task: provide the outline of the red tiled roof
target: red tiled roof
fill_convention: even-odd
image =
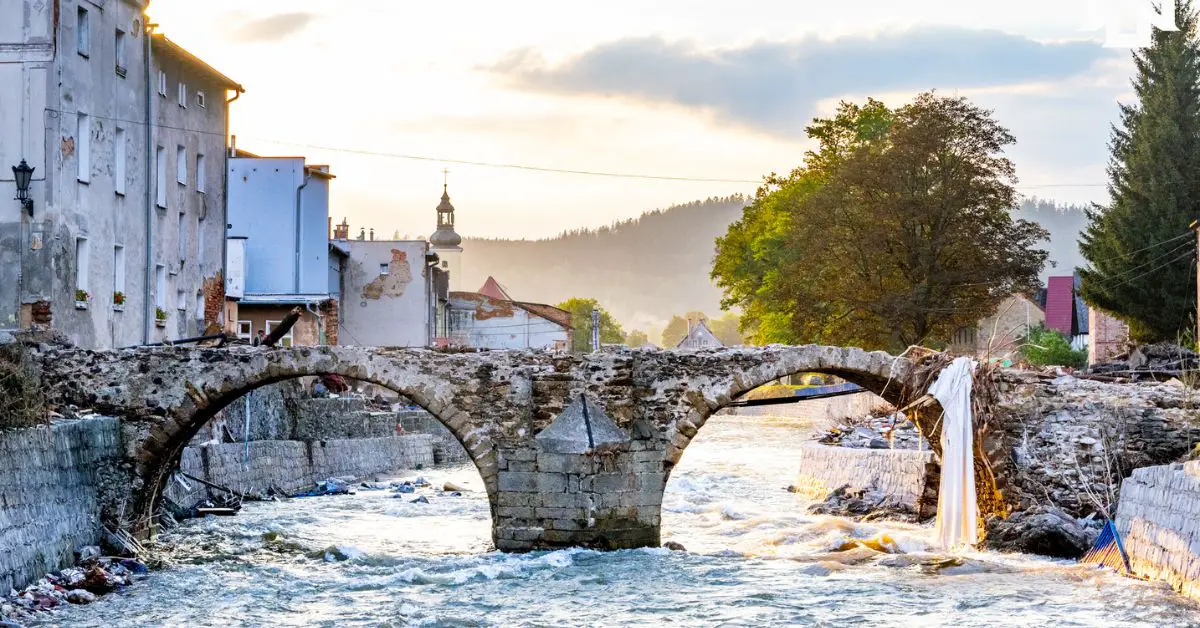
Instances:
[[[492,276],[489,276],[477,293],[483,294],[492,298],[512,301],[512,299]]]
[[[572,327],[572,317],[571,313],[551,305],[534,303],[520,302],[513,302],[519,307],[537,316],[555,323],[569,331]]]
[[[1074,296],[1073,292],[1074,280],[1073,276],[1062,276],[1060,277],[1050,277],[1048,281],[1046,312],[1046,326],[1059,331],[1068,336],[1072,335],[1074,318]]]

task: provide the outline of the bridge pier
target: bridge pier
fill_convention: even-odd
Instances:
[[[664,469],[664,447],[649,441],[634,441],[623,447],[585,453],[561,453],[535,440],[525,446],[503,452],[498,475],[498,488],[493,516],[493,535],[497,550],[520,551],[575,546],[603,549],[622,549],[660,545],[661,507],[666,476]]]

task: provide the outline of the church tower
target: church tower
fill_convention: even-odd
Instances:
[[[440,204],[436,207],[437,215],[437,228],[429,239],[431,250],[439,255],[440,261],[439,266],[450,273],[449,284],[451,292],[462,290],[461,255],[463,250],[461,246],[462,238],[456,232],[454,226],[455,219],[454,215],[455,209],[451,203],[445,180]]]

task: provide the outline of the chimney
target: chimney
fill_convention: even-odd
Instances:
[[[366,234],[365,229],[361,228],[360,229],[360,233],[357,239],[361,241],[365,240]]]
[[[372,241],[374,241],[374,230],[372,227],[370,230],[370,234],[369,239]]]
[[[344,217],[342,224],[335,225],[334,230],[334,239],[339,240],[349,240],[349,227],[348,220]]]

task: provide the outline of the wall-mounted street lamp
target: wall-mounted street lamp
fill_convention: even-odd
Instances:
[[[17,190],[16,200],[20,201],[23,207],[30,217],[33,217],[33,200],[29,196],[29,190],[33,172],[35,168],[29,166],[23,158],[19,165],[12,167]]]

